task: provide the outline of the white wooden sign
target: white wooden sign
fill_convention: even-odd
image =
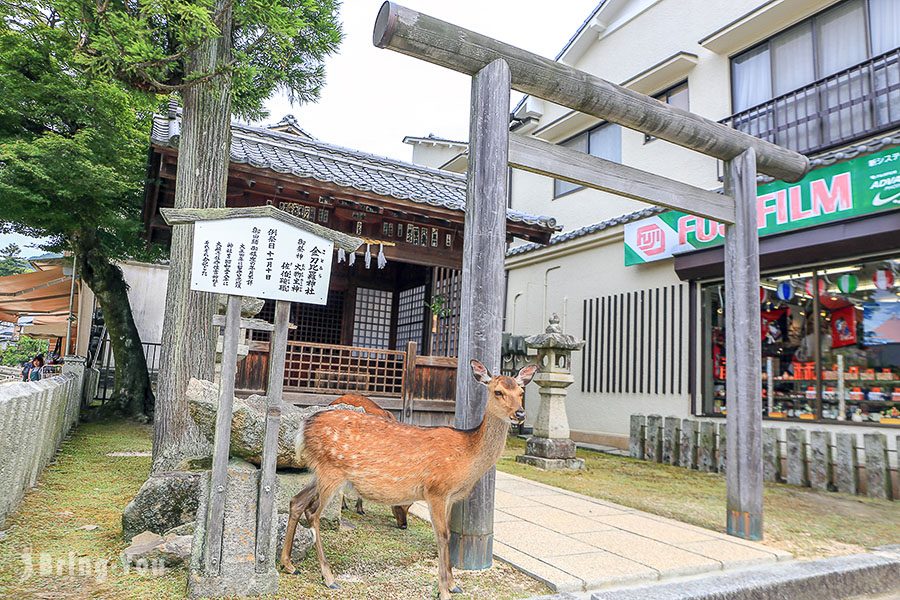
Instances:
[[[191,277],[191,290],[324,305],[327,301],[334,246],[334,242],[270,217],[248,217],[195,222]]]

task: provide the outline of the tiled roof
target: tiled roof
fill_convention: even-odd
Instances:
[[[666,209],[656,206],[652,206],[647,208],[583,227],[554,235],[547,245],[550,246],[570,241],[619,225],[645,218],[664,212]],[[507,252],[507,257],[523,254],[546,246],[532,242],[514,247]]]
[[[333,184],[379,195],[464,212],[465,206],[466,178],[462,175],[428,168],[314,140],[251,126],[232,123],[231,161],[273,171]],[[155,115],[151,134],[153,144],[164,146],[176,146],[180,128],[180,114],[171,112],[167,115]],[[536,216],[509,210],[507,216],[510,221],[539,227],[549,230],[559,230],[554,217]]]

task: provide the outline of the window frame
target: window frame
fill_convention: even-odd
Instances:
[[[866,60],[872,60],[872,34],[870,18],[870,0],[842,0],[822,10],[770,35],[765,39],[729,56],[730,97],[730,108],[732,116],[774,100],[784,94],[775,95],[774,88],[775,63],[771,45],[771,41],[781,35],[796,28],[802,27],[807,25],[811,26],[813,70],[814,76],[813,80],[796,89],[812,84],[830,75],[822,75],[821,71],[818,45],[819,37],[819,26],[816,21],[823,15],[845,4],[858,1],[862,3],[863,9],[863,23],[865,31]],[[769,77],[772,97],[756,105],[747,107],[739,111],[735,109],[736,87],[736,79],[734,75],[734,59],[752,51],[757,50],[763,46],[767,47],[769,62]]]
[[[617,124],[606,121],[600,123],[571,136],[557,143],[561,146],[570,142],[582,136],[586,138],[587,151],[586,154],[596,156],[591,154],[591,141],[592,133],[602,128],[609,127],[617,127],[619,131],[619,151],[620,155],[618,161],[613,161],[621,164],[621,127]],[[581,190],[585,188],[585,186],[573,184],[575,187],[562,192],[558,192],[557,184],[560,182],[569,183],[564,180],[553,178],[553,200],[560,198]]]
[[[670,104],[668,101],[673,91],[683,86],[688,95],[688,111],[690,106],[689,97],[690,90],[688,77],[683,80],[672,85],[653,95],[651,97],[665,104]],[[657,139],[657,137],[644,133],[644,143],[645,145]]]

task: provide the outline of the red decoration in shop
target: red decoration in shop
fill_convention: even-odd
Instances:
[[[761,304],[765,302],[767,298],[768,294],[768,293],[765,287],[760,286],[759,291],[759,296],[760,302]]]
[[[832,348],[838,348],[857,344],[857,318],[855,306],[847,306],[831,312],[831,326]]]
[[[878,269],[873,276],[873,281],[876,288],[880,290],[892,290],[894,283],[894,276],[892,271],[888,269]]]
[[[785,317],[789,314],[789,308],[782,308],[769,311],[761,311],[761,338],[764,343],[772,344],[781,342],[784,336],[786,329]]]
[[[809,279],[805,284],[804,288],[807,295],[812,296],[813,294],[814,279]],[[826,284],[823,279],[819,279],[818,282],[819,296],[824,295],[826,290]]]

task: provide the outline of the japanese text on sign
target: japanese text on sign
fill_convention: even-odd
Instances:
[[[200,221],[195,223],[191,279],[192,290],[319,304],[326,304],[334,247],[333,242],[301,229],[269,217],[258,217]]]

